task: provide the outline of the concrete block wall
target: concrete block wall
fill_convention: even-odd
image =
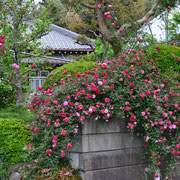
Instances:
[[[114,118],[107,123],[102,120],[94,121],[96,120],[87,120],[84,125],[80,131],[81,135],[78,141],[77,147],[74,148],[70,154],[70,158],[72,159],[72,166],[76,168],[80,168],[84,170],[82,174],[83,180],[145,180],[144,169],[148,166],[146,160],[142,160],[141,156],[144,150],[143,145],[142,138],[135,137],[132,144],[130,141],[130,135],[128,131],[124,121],[119,118]],[[178,179],[180,180],[180,175]]]

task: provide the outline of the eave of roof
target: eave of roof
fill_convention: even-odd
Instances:
[[[44,56],[39,59],[35,58],[37,57],[30,58],[26,58],[22,59],[22,62],[30,63],[34,63],[38,62],[42,63],[47,62],[53,64],[65,64],[73,61],[75,60],[71,58],[71,59],[67,56],[51,57],[53,56]]]

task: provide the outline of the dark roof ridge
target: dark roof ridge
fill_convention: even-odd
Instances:
[[[76,39],[78,35],[78,34],[69,30],[56,25],[55,24],[51,24],[50,26],[51,27],[49,28],[53,30],[61,33],[74,39]]]

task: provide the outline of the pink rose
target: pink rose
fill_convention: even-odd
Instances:
[[[51,149],[47,149],[46,152],[49,156],[52,154],[52,150]]]
[[[146,91],[146,95],[150,95],[150,91]]]
[[[179,106],[176,102],[174,106],[176,107],[174,108],[176,108],[180,107]]]
[[[65,136],[66,135],[66,131],[64,129],[61,133],[62,136]]]
[[[132,87],[134,87],[134,83],[130,83],[130,87],[134,88]]]
[[[65,119],[65,122],[69,122],[69,118],[67,116]]]
[[[5,39],[6,36],[3,34],[1,35],[2,39]]]
[[[109,98],[105,98],[105,102],[107,103],[111,101],[110,100]]]
[[[47,111],[47,114],[52,114],[52,111],[49,109],[47,109],[46,113]]]
[[[64,71],[62,74],[64,75],[67,74],[68,71]]]
[[[126,111],[130,111],[131,108],[127,106],[125,109]]]
[[[143,93],[139,96],[142,98],[146,97],[145,96],[145,94]]]
[[[58,103],[58,101],[56,100],[52,103],[55,105],[59,104]]]
[[[68,102],[66,101],[64,101],[63,105],[66,106],[68,105]]]
[[[172,155],[175,155],[176,154],[176,150],[173,150],[172,153]]]
[[[72,146],[69,142],[67,145],[67,149],[70,149]]]
[[[33,63],[31,66],[32,69],[36,67],[35,63],[34,65]]]
[[[100,8],[103,6],[100,4],[98,4],[97,7]]]
[[[109,13],[107,16],[108,19],[111,19],[112,17]]]
[[[53,144],[52,147],[55,148],[58,146],[55,144]]]
[[[66,156],[65,152],[62,150],[61,151],[61,155],[60,155],[62,158]]]
[[[38,129],[40,128],[36,127],[35,126],[34,131],[38,132],[40,130]]]
[[[150,137],[147,136],[145,142],[148,142],[150,138]]]
[[[28,108],[28,109],[32,109],[33,107],[33,105],[29,105]]]
[[[141,116],[145,116],[146,113],[144,112],[140,113],[143,115]]]
[[[168,5],[168,9],[171,9],[173,7],[169,6]]]

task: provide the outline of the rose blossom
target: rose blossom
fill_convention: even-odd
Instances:
[[[69,142],[67,145],[67,149],[70,149],[72,146]]]
[[[34,129],[35,132],[38,132],[39,130],[38,126],[37,128],[36,126]]]
[[[102,8],[100,7],[103,5],[99,4],[97,6],[98,8]]]
[[[65,136],[66,135],[66,131],[64,129],[61,133],[62,136]]]
[[[52,150],[51,149],[47,149],[46,152],[49,156],[52,154]]]

